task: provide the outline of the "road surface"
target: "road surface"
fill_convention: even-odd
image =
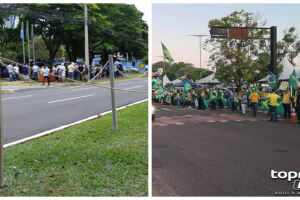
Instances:
[[[2,97],[3,119],[3,132],[4,144],[10,143],[20,139],[34,135],[41,132],[55,128],[107,111],[111,110],[111,94],[109,89],[89,85],[78,87],[46,88],[20,90],[12,94],[3,94]],[[141,100],[147,99],[148,95],[147,93],[137,93],[120,91],[116,90],[115,94],[116,104],[119,107]],[[147,91],[148,85],[147,79],[138,79],[136,80],[132,80],[115,82],[115,88],[118,88],[141,91]],[[100,84],[104,86],[109,86],[109,84]]]
[[[251,115],[243,116],[238,112],[234,113],[228,110],[220,111],[202,111],[193,109],[162,105],[155,103],[156,111],[156,118],[152,126],[152,152],[153,182],[152,184],[153,196],[243,196],[247,195],[252,196],[295,195],[300,193],[293,194],[294,190],[292,189],[294,181],[289,182],[285,179],[279,180],[275,180],[271,178],[271,170],[284,171],[293,171],[300,172],[300,124],[295,124],[291,123],[287,120],[280,119],[278,123],[268,121],[268,116],[264,113],[259,112],[257,118]]]

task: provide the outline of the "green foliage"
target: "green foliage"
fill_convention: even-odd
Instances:
[[[166,74],[171,81],[182,77],[185,76],[187,79],[195,81],[205,77],[209,75],[214,72],[205,69],[201,69],[193,67],[193,65],[189,63],[180,62],[178,63],[173,63],[171,66],[168,62],[164,63],[163,61],[159,61],[161,62],[154,63],[152,67],[153,69],[153,71],[157,71],[158,68],[164,68],[164,67],[166,63]],[[164,72],[163,75],[165,74]]]
[[[267,58],[265,52],[269,52],[268,47],[265,42],[265,40],[252,40],[230,39],[216,39],[212,38],[206,41],[206,48],[212,52],[209,61],[216,71],[215,77],[220,81],[226,84],[235,84],[239,90],[243,84],[259,80],[261,78],[265,77],[267,67],[270,62]],[[209,27],[213,26],[234,27],[257,27],[259,23],[255,15],[252,13],[242,11],[236,11],[227,16],[220,19],[214,19],[209,21]],[[263,38],[270,33],[265,30],[261,30],[251,29],[249,34],[253,37],[258,38]]]
[[[90,60],[101,51],[106,61],[108,53],[119,52],[123,53],[127,52],[137,58],[143,58],[147,55],[148,49],[147,45],[148,37],[148,26],[142,19],[143,13],[137,10],[134,5],[124,4],[88,4],[88,19],[91,23],[89,25],[89,50]],[[55,58],[58,51],[63,45],[66,52],[66,57],[74,62],[78,58],[84,58],[84,25],[83,21],[84,17],[83,8],[83,4],[11,4],[20,10],[34,14],[25,15],[27,14],[20,15],[20,21],[29,21],[29,24],[34,24],[34,28],[35,36],[41,36],[48,51],[49,62],[52,63]],[[22,46],[20,36],[20,24],[13,35],[13,39],[17,44]],[[8,33],[0,35],[0,41],[11,43],[7,38]],[[19,61],[22,57],[22,47],[18,53],[14,50]],[[4,11],[0,11],[0,20],[4,19],[3,15],[8,15]],[[4,33],[9,30],[3,29]],[[55,16],[50,18],[47,16]],[[71,20],[78,20],[76,21],[69,21]],[[36,59],[43,59],[38,57]],[[24,28],[26,29],[26,24]]]
[[[296,28],[294,27],[289,28],[289,29],[284,31],[284,36],[282,40],[278,42],[277,46],[278,50],[278,61],[280,61],[283,57],[287,57],[287,58],[291,64],[295,66],[294,59],[299,55],[300,51],[300,43],[299,36],[296,32]]]

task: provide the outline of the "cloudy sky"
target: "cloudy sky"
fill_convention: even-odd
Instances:
[[[248,12],[259,13],[262,15],[262,19],[267,21],[266,27],[277,26],[277,37],[278,41],[282,39],[283,35],[283,31],[292,26],[296,27],[296,31],[300,34],[300,4],[153,4],[152,9],[152,62],[154,63],[162,60],[162,52],[161,41],[164,43],[171,53],[175,62],[180,62],[180,61],[192,63],[194,66],[199,67],[200,59],[199,38],[188,36],[190,34],[209,34],[208,24],[209,20],[216,18],[219,19],[226,16],[235,11],[243,9]],[[207,68],[209,53],[202,49],[202,67]],[[296,65],[300,66],[299,56],[296,60]],[[205,37],[201,40],[204,41]]]

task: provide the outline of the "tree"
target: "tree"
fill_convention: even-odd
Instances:
[[[294,59],[299,55],[300,51],[300,43],[299,36],[296,32],[296,28],[294,27],[292,27],[287,30],[284,31],[284,36],[282,40],[278,42],[277,46],[278,50],[278,59],[280,60],[285,57],[287,57],[287,58],[291,64],[295,66]]]
[[[222,82],[229,85],[234,83],[239,91],[243,84],[258,80],[266,76],[266,70],[265,70],[270,62],[264,58],[266,58],[265,52],[269,53],[269,47],[266,42],[266,40],[252,39],[216,39],[212,38],[206,41],[206,49],[212,53],[209,59],[209,64],[216,70],[215,77]],[[210,20],[208,26],[210,27],[214,26],[229,27],[258,27],[259,19],[253,13],[242,11],[236,11],[227,16],[220,19],[216,19]],[[260,29],[249,29],[249,34],[258,38],[262,38],[270,33],[269,31]]]

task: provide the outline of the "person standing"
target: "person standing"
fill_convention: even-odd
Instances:
[[[77,63],[75,63],[74,70],[74,79],[77,80],[78,80],[79,71],[78,68],[79,67]]]
[[[19,68],[17,64],[18,63],[15,63],[14,70],[14,76],[15,80],[19,80]]]
[[[298,123],[300,123],[300,85],[298,85],[297,91],[296,91],[294,99],[295,111],[296,111]]]
[[[226,97],[227,97],[227,108],[230,109],[231,109],[231,106],[232,102],[231,101],[232,97],[232,93],[230,89],[228,89]]]
[[[48,85],[49,87],[50,85],[49,70],[50,69],[46,66],[43,66],[42,70],[41,68],[41,72],[43,76],[43,85],[45,84],[45,80],[47,77]]]
[[[283,98],[282,103],[284,110],[284,118],[286,118],[290,119],[291,115],[291,98],[290,94],[288,90],[285,90],[283,94]]]
[[[39,67],[37,65],[33,65],[32,70],[33,68],[33,76],[34,80],[38,82],[38,77],[39,73],[38,75],[39,71]]]
[[[275,90],[273,88],[272,92],[273,93],[267,96],[269,97],[267,97],[269,100],[269,105],[270,113],[271,117],[269,121],[273,121],[273,118],[275,118],[275,122],[278,122],[277,113],[277,103],[278,99],[281,99],[279,95],[277,95]]]
[[[8,66],[7,64],[7,68],[9,75],[9,80],[11,83],[14,79],[13,70],[13,65],[9,64]]]
[[[247,95],[248,94],[244,93],[241,99],[241,105],[242,115],[245,115],[246,113],[246,108],[248,103],[247,99]]]
[[[29,79],[28,67],[29,69],[28,65],[24,64],[24,66],[22,68],[22,72],[23,76],[27,79]]]
[[[68,77],[69,79],[73,79],[74,77],[74,73],[75,67],[73,62],[69,65],[68,66]]]
[[[253,116],[256,116],[257,114],[258,104],[259,100],[259,96],[255,90],[252,90],[254,91],[250,94],[249,98],[251,102],[253,111]]]

